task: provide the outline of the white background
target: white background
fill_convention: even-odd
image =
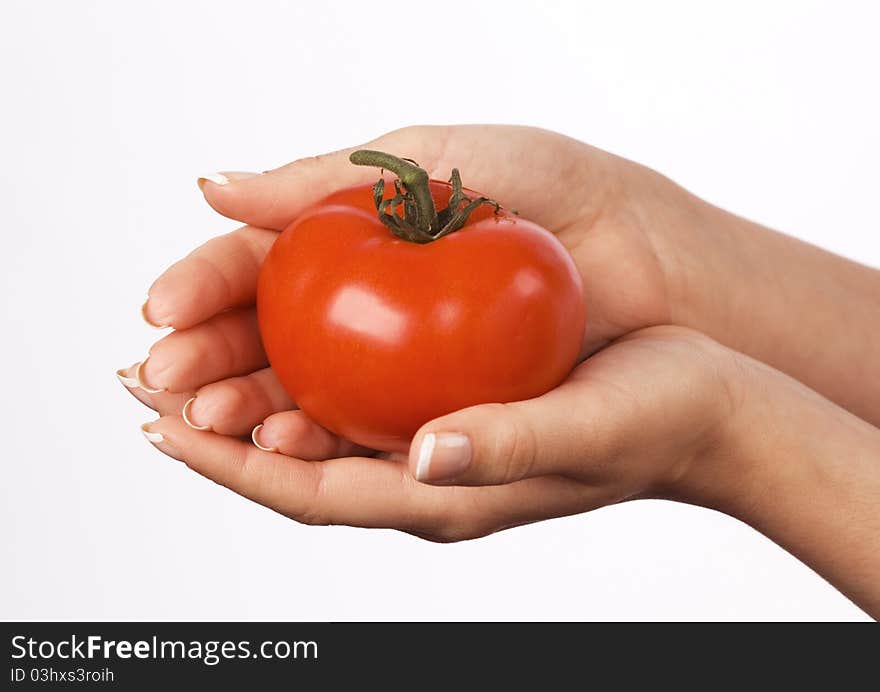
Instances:
[[[202,479],[149,446],[137,426],[153,416],[119,386],[113,371],[142,357],[156,333],[141,323],[138,311],[150,282],[165,266],[207,238],[235,227],[203,204],[195,177],[218,169],[263,170],[291,159],[353,144],[410,123],[511,122],[549,127],[650,165],[719,205],[875,266],[880,265],[878,210],[880,15],[874,3],[788,3],[480,2],[58,2],[4,1],[0,13],[0,166],[2,358],[2,482],[0,486],[0,618],[49,619],[867,619],[863,614],[808,569],[748,527],[711,511],[663,502],[640,502],[523,528],[464,544],[437,546],[396,532],[302,527]]]

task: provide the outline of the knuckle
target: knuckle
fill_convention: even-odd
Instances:
[[[224,466],[222,477],[213,479],[219,483],[247,497],[252,497],[257,486],[254,481],[253,458],[250,448],[237,446],[233,450],[227,462]]]
[[[216,400],[215,407],[217,417],[224,420],[240,418],[242,414],[246,412],[248,407],[248,397],[244,391],[233,383],[220,383],[212,396]]]
[[[446,544],[456,543],[475,538],[479,536],[472,527],[462,524],[455,523],[437,527],[428,534],[429,540],[439,543]]]
[[[537,444],[534,430],[529,421],[515,405],[505,404],[496,404],[492,413],[494,424],[493,442],[489,450],[490,457],[489,461],[494,467],[492,473],[499,483],[508,483],[530,476],[536,464]]]
[[[324,154],[318,154],[298,158],[279,168],[267,171],[267,173],[272,173],[277,171],[281,171],[289,169],[304,169],[316,167],[323,164],[328,155]]]
[[[155,343],[150,349],[143,365],[143,377],[146,385],[165,389],[173,391],[179,388],[181,371],[185,372],[185,362],[177,356],[180,351],[178,345],[179,339],[173,338],[177,333],[172,333]]]
[[[209,240],[191,253],[186,259],[186,270],[189,275],[198,277],[198,281],[190,282],[190,299],[195,303],[202,303],[211,304],[216,297],[223,301],[229,301],[232,295],[232,288],[224,265],[218,264],[218,258],[224,256],[229,242],[229,234]]]
[[[385,146],[418,152],[417,159],[420,166],[425,169],[432,178],[446,177],[449,173],[447,163],[449,148],[453,127],[444,125],[410,125],[391,131],[368,144],[381,148]],[[455,165],[466,165],[466,162],[457,161]]]
[[[251,226],[245,226],[230,233],[229,235],[235,235],[235,256],[241,258],[246,258],[250,263],[251,271],[258,271],[262,264],[268,249],[275,240],[275,233],[267,234],[266,229],[262,229]]]
[[[327,526],[329,523],[320,512],[313,508],[308,509],[291,517],[298,523],[309,526]]]
[[[215,432],[226,435],[228,431],[237,430],[250,409],[248,396],[241,388],[230,382],[223,382],[208,386],[205,390],[201,390],[197,393],[197,397],[204,402],[205,414]]]
[[[234,311],[218,315],[204,325],[206,342],[212,343],[211,358],[223,372],[234,372],[238,370],[241,357],[242,345],[237,341],[240,312]],[[203,357],[209,354],[202,353]]]
[[[327,490],[324,471],[320,466],[315,465],[312,486],[308,502],[293,518],[296,522],[311,526],[326,526],[332,523],[326,509]]]
[[[422,537],[437,543],[455,543],[482,537],[496,530],[491,516],[487,516],[484,504],[480,500],[481,494],[472,488],[460,487],[451,487],[442,505],[438,505],[430,517],[423,517],[419,534]]]
[[[449,497],[449,507],[455,507],[455,509],[438,509],[429,516],[422,516],[418,522],[417,535],[433,542],[446,544],[459,542],[475,537],[474,524],[468,512],[461,508],[454,497]],[[450,489],[453,494],[461,492],[457,489]]]
[[[386,144],[396,144],[400,142],[411,142],[423,140],[429,133],[431,126],[423,125],[408,125],[390,131],[369,142],[368,146],[383,146]]]

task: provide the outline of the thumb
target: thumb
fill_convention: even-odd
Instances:
[[[349,161],[349,154],[359,147],[352,147],[323,155],[302,159],[260,174],[225,172],[199,178],[199,186],[208,204],[220,214],[253,226],[282,231],[307,207],[338,189],[375,181],[380,173],[374,168],[352,165]],[[366,148],[385,150],[417,160],[423,165],[433,165],[440,138],[439,128],[427,127],[411,127],[390,133],[362,146]]]
[[[409,467],[416,479],[425,483],[441,485],[500,485],[535,476],[556,474],[575,475],[580,471],[588,452],[591,460],[597,455],[597,438],[609,438],[598,430],[598,416],[592,415],[589,395],[569,381],[539,398],[506,404],[487,404],[470,407],[434,420],[424,425],[414,437],[409,454]]]

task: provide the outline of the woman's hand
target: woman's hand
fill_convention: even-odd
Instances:
[[[648,497],[672,499],[715,508],[747,522],[807,563],[874,617],[880,616],[880,431],[819,396],[791,378],[692,331],[675,327],[656,327],[623,337],[578,366],[562,386],[540,397],[523,402],[474,406],[430,422],[417,433],[409,454],[372,459],[354,457],[330,458],[347,452],[342,442],[300,416],[293,445],[324,461],[309,461],[263,450],[238,439],[189,427],[176,415],[165,416],[143,428],[148,439],[161,450],[222,485],[303,523],[395,528],[435,541],[458,541],[539,520],[587,511],[624,500]]]
[[[143,308],[145,318],[154,325],[175,327],[175,331],[150,348],[150,358],[119,372],[121,379],[142,402],[161,412],[180,412],[184,403],[195,397],[186,408],[187,422],[229,435],[245,435],[262,423],[258,436],[264,446],[315,459],[318,446],[298,444],[312,427],[294,407],[269,368],[260,341],[253,308],[258,270],[277,234],[305,207],[338,187],[373,180],[376,172],[349,164],[346,151],[302,161],[263,175],[227,174],[225,186],[203,179],[201,184],[207,200],[221,212],[253,224],[208,242],[158,277]],[[491,190],[503,203],[552,230],[573,253],[590,289],[585,298],[590,319],[583,346],[584,355],[637,326],[665,322],[669,312],[663,270],[640,225],[623,221],[621,190],[635,186],[637,166],[626,172],[626,162],[568,138],[544,131],[517,127],[462,127],[458,128],[410,128],[393,133],[367,145],[417,157],[434,176],[445,177],[456,164],[466,172],[468,185]],[[332,446],[339,454],[365,451],[339,440]],[[512,151],[519,162],[514,169],[508,165]]]
[[[245,435],[262,423],[258,435],[264,446],[314,459],[316,446],[298,444],[310,426],[285,393],[268,366],[257,331],[253,305],[259,268],[275,238],[304,208],[339,187],[372,180],[376,172],[349,164],[346,150],[322,157],[304,160],[258,176],[234,173],[200,182],[207,200],[220,212],[252,224],[206,243],[158,277],[143,308],[145,318],[154,325],[175,327],[175,331],[151,347],[149,358],[118,373],[138,399],[160,412],[178,412],[195,395],[185,410],[188,423],[230,435]],[[465,171],[467,185],[489,193],[552,231],[572,253],[587,287],[585,298],[589,318],[582,348],[584,356],[630,330],[671,321],[668,275],[676,271],[663,264],[643,221],[650,217],[658,229],[667,214],[640,208],[633,200],[641,200],[650,207],[649,181],[661,178],[640,167],[563,136],[540,130],[518,127],[468,126],[451,128],[408,128],[388,135],[366,145],[416,157],[434,177],[446,178],[454,165]],[[365,451],[339,440],[333,448],[341,453]],[[677,224],[669,223],[669,233],[676,233]],[[670,184],[683,199],[688,196]]]
[[[138,373],[144,387],[135,392],[147,404],[150,389],[198,395],[187,411],[191,420],[229,434],[244,434],[268,416],[291,406],[269,370],[260,342],[253,308],[258,270],[278,231],[287,226],[305,207],[338,188],[375,179],[376,171],[350,165],[347,150],[322,157],[300,161],[260,176],[226,173],[224,186],[203,178],[201,184],[207,200],[220,212],[251,225],[212,240],[170,268],[153,285],[143,309],[145,318],[154,325],[174,327],[176,331],[156,344]],[[366,145],[416,157],[434,177],[446,178],[454,165],[464,171],[466,185],[489,192],[503,203],[554,232],[574,256],[589,288],[585,297],[590,318],[582,349],[586,355],[631,329],[669,321],[665,272],[634,214],[624,219],[622,191],[636,186],[638,166],[626,171],[626,162],[568,138],[541,130],[513,127],[464,127],[456,128],[406,128]],[[280,430],[275,421],[267,421],[264,435]],[[121,373],[133,385],[136,367]],[[508,164],[513,154],[518,164]]]
[[[371,459],[355,457],[333,458],[343,452],[339,441],[301,416],[299,421],[298,458],[258,449],[247,441],[189,427],[176,415],[165,416],[145,427],[148,436],[158,448],[220,484],[303,523],[396,528],[434,540],[451,541],[477,537],[515,525],[576,513],[637,497],[681,496],[711,480],[713,485],[722,483],[721,462],[731,448],[727,436],[740,399],[736,354],[695,332],[673,327],[659,327],[626,336],[581,364],[560,387],[536,399],[516,403],[475,406],[431,422],[417,434],[410,454]],[[467,464],[454,469],[449,459],[465,451]],[[424,457],[429,434],[433,453]],[[329,459],[325,461],[304,461],[301,457]],[[739,480],[725,477],[727,487]]]
[[[414,158],[433,178],[447,180],[453,167],[460,168],[465,186],[491,196],[504,206],[552,231],[571,253],[590,288],[585,297],[591,320],[585,338],[585,352],[592,352],[619,335],[640,327],[670,322],[668,278],[678,273],[673,252],[658,253],[648,229],[661,226],[650,186],[662,178],[644,168],[562,135],[533,128],[506,126],[465,126],[457,127],[414,127],[393,132],[363,146]],[[298,161],[258,176],[236,173],[224,175],[230,181],[221,186],[206,177],[200,183],[207,202],[220,213],[258,228],[284,230],[306,207],[339,188],[376,180],[377,170],[352,165],[347,158],[353,149],[346,149],[323,156]],[[166,304],[161,277],[152,288],[145,312],[152,322],[181,327],[191,322],[174,304]],[[664,200],[664,205],[679,206],[687,194],[679,193],[679,199]]]

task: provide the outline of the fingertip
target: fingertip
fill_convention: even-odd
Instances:
[[[185,423],[194,430],[205,431],[211,430],[211,424],[205,424],[199,425],[193,420],[192,405],[196,402],[197,398],[195,396],[188,399],[183,406],[181,411],[181,415]]]
[[[279,452],[278,448],[274,446],[268,446],[261,443],[259,438],[260,432],[265,426],[262,422],[253,428],[251,435],[252,442],[258,449],[269,452]]]
[[[155,329],[164,329],[170,326],[164,318],[160,318],[154,314],[155,310],[150,304],[150,298],[149,295],[141,307],[141,316],[144,322],[149,326]]]
[[[139,387],[138,380],[133,376],[139,363],[138,361],[130,367],[116,370],[116,376],[119,382],[124,385],[127,389],[131,390]]]
[[[184,461],[184,458],[172,439],[170,434],[173,429],[168,421],[168,417],[162,417],[153,421],[145,423],[140,426],[140,430],[147,441],[164,454],[179,461]]]
[[[273,451],[287,455],[301,457],[303,450],[303,440],[308,441],[310,431],[308,422],[299,411],[282,411],[269,416],[260,424],[253,429],[252,438],[255,445],[261,449],[269,448]]]
[[[433,451],[436,444],[436,437],[435,433],[428,432],[421,436],[418,445],[413,445],[413,449],[410,454],[410,469],[417,481],[425,481],[428,477],[428,469]]]
[[[243,201],[242,194],[247,198],[247,193],[253,191],[248,185],[243,186],[238,183],[260,177],[263,173],[240,171],[225,171],[201,176],[197,179],[197,183],[207,203],[216,211],[222,215],[234,219],[243,220],[240,207]]]
[[[149,360],[151,356],[149,355],[141,361],[137,363],[134,374],[134,378],[137,382],[137,386],[148,394],[157,394],[166,391],[166,389],[161,387],[152,387],[145,382],[145,375],[143,371],[145,366]]]
[[[187,425],[181,415],[167,414],[141,426],[141,430],[150,442],[164,453],[183,462],[201,474],[199,460],[205,457],[213,458],[219,449],[223,449],[229,454],[234,454],[236,446],[243,445],[241,441],[216,434],[212,431],[202,431]],[[147,436],[161,436],[161,440],[156,437],[152,438]]]
[[[221,172],[217,172],[204,175],[197,178],[197,184],[202,191],[216,187],[222,187],[244,180],[260,176],[263,173],[248,171],[225,171]]]
[[[140,363],[137,362],[127,368],[116,370],[116,376],[118,380],[134,398],[147,407],[156,410],[157,408],[153,401],[153,395],[149,394],[142,389],[135,375],[137,368]]]
[[[372,452],[368,449],[342,438],[311,420],[301,409],[276,413],[267,417],[257,432],[258,446],[275,448],[280,454],[308,461],[320,461],[355,454],[361,455]]]
[[[233,172],[221,173],[229,181],[220,185],[208,175],[199,179],[199,185],[208,204],[221,215],[258,227],[280,231],[286,227],[306,208],[323,197],[338,189],[372,180],[376,177],[371,170],[351,165],[348,161],[349,148],[321,156],[305,158],[260,174]]]
[[[410,452],[410,469],[417,481],[432,484],[447,484],[455,481],[469,469],[473,460],[473,445],[468,435],[458,432],[426,432]]]
[[[206,184],[211,184],[219,186],[223,186],[229,184],[229,178],[224,174],[219,172],[204,175],[197,178],[197,185],[204,193]]]

